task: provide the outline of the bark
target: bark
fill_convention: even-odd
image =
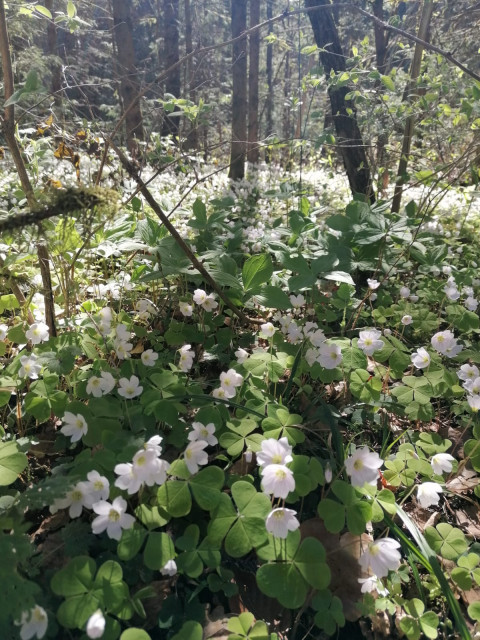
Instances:
[[[352,88],[347,86],[337,87],[330,85],[328,90],[338,147],[342,156],[350,187],[353,194],[362,194],[373,203],[375,199],[370,173],[369,165],[364,145],[357,121],[355,108],[353,104],[346,101],[345,97]],[[329,11],[312,11],[308,12],[316,43],[320,50],[320,59],[328,81],[332,72],[338,74],[346,70],[345,59],[334,20]],[[331,4],[329,0],[305,0],[305,6],[309,8]]]
[[[55,22],[52,20],[47,20],[47,52],[51,57],[56,57],[58,61],[52,63],[52,69],[51,90],[53,94],[56,106],[61,106],[61,92],[62,88],[61,75],[61,65],[60,60],[58,60],[57,43],[57,32]],[[54,16],[54,0],[45,0],[44,5]]]
[[[407,179],[406,174],[411,146],[415,125],[415,115],[412,113],[406,120],[402,145],[402,150],[397,173],[397,178],[392,205],[392,212],[398,213],[400,209],[403,187]],[[405,99],[412,103],[416,100],[414,94],[421,67],[421,63],[424,49],[423,45],[417,42],[415,48],[413,59],[410,72],[410,79],[405,92]],[[424,0],[418,33],[418,37],[423,41],[427,41],[430,23],[435,3],[431,0]]]
[[[247,72],[246,39],[241,39],[232,45],[232,133],[229,178],[239,180],[244,177],[245,167],[247,132]],[[246,31],[247,5],[247,0],[231,0],[232,37],[237,37]]]
[[[385,30],[377,23],[374,23],[375,48],[376,52],[376,62],[377,70],[384,76],[386,69],[386,60],[387,42]],[[373,7],[373,14],[380,20],[384,21],[383,0],[374,0]]]
[[[179,31],[178,27],[179,15],[179,0],[164,0],[164,15],[165,25],[164,49],[163,56],[166,70],[176,64],[178,65],[168,74],[165,84],[165,93],[173,95],[176,99],[180,97],[181,87],[181,81],[180,66],[177,64],[180,58],[179,49]],[[165,114],[162,130],[163,135],[167,135],[178,136],[179,128],[179,118],[170,118],[168,114]]]
[[[193,38],[192,17],[191,4],[190,0],[184,0],[185,28],[185,51],[188,56],[193,50]],[[196,104],[197,94],[194,84],[194,70],[193,59],[189,58],[185,66],[185,84],[189,94],[190,100]],[[187,136],[186,143],[187,148],[199,150],[198,120],[197,122],[192,124]]]
[[[266,51],[266,68],[267,82],[266,113],[266,136],[267,138],[273,134],[273,101],[274,97],[273,92],[273,45],[268,43]],[[273,0],[267,0],[267,19],[270,20],[273,16]],[[267,148],[265,159],[268,163],[271,159],[271,151]],[[268,30],[269,34],[273,33],[273,25],[270,24]]]
[[[125,116],[126,138],[127,147],[132,154],[138,154],[138,148],[137,141],[144,141],[143,121],[140,102],[138,96],[140,92],[133,38],[133,30],[129,0],[112,0],[114,27],[114,34],[117,56],[117,71],[120,76],[120,93],[123,112]]]
[[[259,69],[260,47],[260,32],[257,31],[249,36],[249,44],[248,105],[248,152],[247,157],[250,164],[257,164],[259,160],[259,147],[258,143],[259,133],[258,111],[259,101]],[[260,22],[260,0],[250,0],[250,27],[253,27]]]

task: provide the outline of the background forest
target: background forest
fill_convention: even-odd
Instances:
[[[480,355],[478,206],[480,101],[479,3],[445,0],[145,0],[0,2],[1,114],[0,185],[0,574],[5,590],[0,616],[0,639],[206,640],[213,637],[233,640],[434,638],[472,640],[480,635]]]

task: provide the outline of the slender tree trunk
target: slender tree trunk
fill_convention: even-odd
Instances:
[[[247,157],[250,164],[257,164],[259,159],[259,147],[258,143],[259,133],[258,111],[259,101],[259,69],[260,47],[260,32],[258,31],[249,36],[249,49],[248,100],[248,152]],[[260,0],[250,0],[250,27],[253,27],[260,22]]]
[[[385,31],[381,25],[374,23],[375,48],[376,52],[376,63],[377,69],[381,74],[385,74],[386,68],[386,54],[387,40]],[[379,19],[384,21],[383,0],[374,0],[373,7],[373,14]]]
[[[56,62],[52,62],[52,71],[51,90],[54,96],[55,104],[60,107],[62,98],[61,93],[62,86],[61,77],[61,68],[60,59]],[[47,52],[50,56],[58,58],[57,47],[57,32],[55,22],[52,20],[47,20]],[[43,5],[54,15],[54,0],[45,0]]]
[[[269,43],[266,50],[266,68],[267,82],[266,113],[266,129],[265,133],[267,138],[273,134],[273,102],[274,98],[273,91],[273,45]],[[267,19],[270,20],[273,16],[273,0],[267,0]],[[265,159],[269,163],[271,159],[271,151],[267,148]],[[269,25],[268,31],[269,35],[273,33],[273,25]]]
[[[185,51],[188,56],[193,50],[193,38],[192,17],[191,4],[190,0],[184,0],[185,28]],[[194,84],[194,73],[193,75],[194,65],[193,61],[190,57],[186,64],[186,89],[192,102],[196,103],[197,98],[196,91]],[[188,133],[186,144],[187,148],[195,149],[199,149],[199,141],[198,128],[199,126],[198,121],[196,123],[192,123],[190,130]]]
[[[143,121],[139,96],[139,84],[133,38],[133,31],[129,0],[112,0],[114,27],[114,32],[117,54],[117,64],[120,77],[120,93],[123,109],[126,114],[125,120],[127,149],[134,154],[138,153],[137,141],[144,141]]]
[[[165,30],[164,45],[164,52],[163,56],[166,70],[179,61],[179,30],[178,26],[179,18],[179,0],[164,0],[164,26]],[[173,95],[176,99],[180,97],[181,87],[181,71],[179,65],[166,77],[165,88],[165,93]],[[165,113],[162,131],[163,135],[167,135],[178,136],[179,130],[179,118],[171,118]]]
[[[368,161],[364,145],[357,121],[355,106],[350,102],[346,102],[345,97],[351,88],[346,86],[338,87],[330,85],[328,91],[338,146],[340,150],[352,193],[365,195],[371,202],[375,200]],[[311,23],[316,43],[320,50],[320,59],[328,81],[332,71],[336,74],[346,71],[345,59],[334,20],[329,11],[310,11],[308,15]],[[311,8],[330,4],[330,0],[305,0],[305,7]]]
[[[246,39],[241,39],[233,44],[232,51],[232,77],[233,81],[232,92],[232,134],[229,179],[238,180],[244,178],[245,166],[247,131],[247,72]],[[247,0],[231,0],[231,12],[232,34],[234,38],[246,31],[247,7]]]
[[[406,120],[402,145],[402,149],[397,174],[397,178],[392,205],[392,212],[398,213],[400,209],[403,187],[407,179],[406,175],[414,130],[415,122],[415,115],[412,113]],[[405,92],[405,99],[413,103],[415,99],[414,95],[416,87],[416,83],[420,74],[422,57],[424,49],[423,45],[416,43],[413,59],[410,72],[410,79]],[[430,23],[435,3],[431,0],[424,0],[418,33],[418,37],[422,40],[427,41],[428,37]]]
[[[14,104],[4,108],[2,128],[6,142],[15,164],[21,185],[30,209],[34,210],[37,205],[37,201],[15,135],[15,117]],[[7,27],[4,0],[0,0],[0,53],[2,64],[5,103],[14,94],[14,80]],[[49,271],[49,264],[47,260],[42,271],[42,278],[44,289],[44,298],[47,311],[50,335],[55,337],[56,333],[53,305],[53,296]],[[21,308],[26,307],[26,300],[22,292],[13,278],[8,278],[12,290]],[[40,250],[37,246],[37,255],[40,262],[48,254],[45,246]],[[27,306],[26,313],[29,322],[33,324],[34,318]],[[5,263],[0,256],[0,268]],[[48,279],[45,279],[44,273],[48,273]]]

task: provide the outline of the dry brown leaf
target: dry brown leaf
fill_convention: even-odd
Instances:
[[[466,533],[476,538],[480,538],[480,518],[478,506],[471,504],[467,504],[467,505],[455,511],[455,515],[457,523],[464,531]]]
[[[459,494],[465,493],[475,488],[480,482],[480,478],[477,473],[473,470],[464,468],[460,474],[450,480],[446,481],[446,488],[450,491]]]

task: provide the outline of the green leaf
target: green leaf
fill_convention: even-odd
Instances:
[[[150,569],[155,570],[159,570],[164,567],[167,562],[175,557],[175,550],[173,542],[168,534],[161,532],[150,532],[144,552],[144,564]]]
[[[380,75],[380,79],[384,86],[390,91],[395,91],[395,84],[393,80],[390,76],[384,75]]]
[[[151,640],[151,636],[144,630],[140,628],[133,628],[133,627],[124,631],[121,635],[119,640]]]
[[[357,369],[350,374],[350,388],[352,395],[359,399],[361,402],[370,403],[378,401],[380,398],[380,393],[382,389],[382,382],[379,378],[373,377],[367,370]]]
[[[437,615],[432,611],[428,611],[420,617],[420,625],[423,632],[426,637],[432,640],[438,637],[438,630],[439,620]]]
[[[339,503],[333,500],[327,498],[320,501],[317,510],[318,514],[323,520],[327,530],[332,533],[338,533],[343,530],[345,523],[345,507]]]
[[[220,498],[220,491],[223,486],[225,478],[225,473],[218,467],[214,466],[210,466],[201,470],[194,476],[189,479],[189,484],[194,498],[197,503],[202,509],[210,511],[216,506]]]
[[[20,451],[18,444],[14,442],[0,442],[0,486],[6,486],[15,482],[19,475],[27,467],[28,461],[26,454]]]
[[[173,636],[171,640],[202,640],[203,636],[203,631],[202,627],[199,623],[195,621],[190,620],[185,622],[178,633]],[[132,640],[134,640],[132,636]]]
[[[271,285],[263,285],[259,292],[255,294],[254,300],[259,304],[265,307],[281,310],[285,310],[290,309],[292,305],[288,296],[280,287]]]
[[[330,570],[325,561],[326,556],[324,547],[319,541],[314,538],[305,538],[302,542],[294,558],[294,562],[296,567],[305,580],[315,589],[323,589],[327,587],[330,582]]]
[[[157,495],[158,505],[173,517],[181,517],[186,515],[190,512],[192,504],[192,500],[189,488],[188,483],[184,481],[172,480],[159,487]]]
[[[134,526],[133,528],[123,531],[122,536],[117,548],[118,557],[122,560],[127,561],[135,557],[139,551],[147,535],[147,531],[142,527],[142,528]]]
[[[476,621],[480,621],[480,602],[475,602],[471,604],[470,604],[467,611],[470,618]]]
[[[268,596],[276,598],[283,606],[289,609],[294,609],[298,608],[304,604],[309,589],[308,585],[299,572],[293,563],[269,563],[261,566],[257,571],[256,576],[257,584],[260,590]]]
[[[66,567],[55,573],[51,581],[51,586],[52,590],[56,595],[71,596],[82,594],[88,592],[93,586],[96,567],[95,561],[91,558],[87,556],[79,556],[71,560]]]
[[[244,289],[247,291],[265,283],[268,282],[273,274],[273,266],[271,258],[269,254],[261,254],[250,257],[244,264],[242,271],[242,276]]]
[[[468,549],[468,543],[462,531],[447,523],[441,523],[434,527],[427,527],[425,530],[425,537],[432,549],[444,558],[450,560],[455,560]]]
[[[35,8],[37,12],[50,19],[54,18],[53,17],[51,13],[47,8],[42,5],[35,5]]]

